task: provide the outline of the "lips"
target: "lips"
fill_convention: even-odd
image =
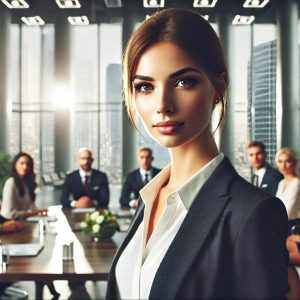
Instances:
[[[171,134],[175,131],[182,127],[184,124],[184,122],[174,121],[171,120],[167,121],[162,121],[157,123],[152,126],[156,128],[157,128],[160,133],[166,135]]]

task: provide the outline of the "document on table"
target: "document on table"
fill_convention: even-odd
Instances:
[[[72,213],[91,213],[95,211],[96,209],[93,207],[89,207],[91,208],[76,208],[72,209]]]
[[[26,244],[5,244],[5,245],[9,250],[9,255],[12,256],[22,257],[23,256],[34,256],[38,255],[40,251],[44,248],[44,245],[43,244],[33,243],[28,243]]]
[[[26,220],[30,222],[39,222],[41,220],[49,222],[56,222],[57,220],[56,216],[52,216],[54,215],[50,216],[32,216],[27,218]]]

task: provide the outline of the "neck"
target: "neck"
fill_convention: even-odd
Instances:
[[[212,135],[209,130],[209,132],[205,133],[197,138],[193,139],[192,141],[178,147],[172,148],[169,150],[171,158],[171,172],[169,181],[167,185],[169,189],[175,189],[186,181],[210,161],[218,155],[218,150]]]
[[[263,165],[258,168],[254,168],[258,171],[266,167],[266,164]]]
[[[284,175],[284,177],[285,181],[289,182],[296,178],[297,178],[299,177],[295,174],[288,174]]]

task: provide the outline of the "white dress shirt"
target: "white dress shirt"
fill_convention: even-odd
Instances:
[[[285,188],[285,181],[284,179],[279,182],[278,189],[276,195],[283,202],[285,206],[287,211],[288,217],[290,219],[300,218],[300,182],[299,178],[294,178]]]
[[[91,170],[87,172],[83,171],[85,170],[79,169],[79,173],[83,184],[85,181],[86,176],[88,176],[89,180],[90,183],[91,176],[92,174],[92,170]]]
[[[264,168],[260,168],[259,170],[255,170],[254,174],[258,176],[258,187],[260,187],[264,176],[266,172],[266,167],[262,167]]]
[[[161,216],[148,241],[146,243],[149,221],[153,204],[160,189],[168,180],[170,176],[171,164],[166,167],[150,182],[140,191],[141,198],[145,205],[144,216],[143,220],[132,238],[118,260],[116,267],[116,279],[119,295],[121,299],[145,299],[149,298],[151,287],[156,273],[163,258],[179,229],[193,202],[196,196],[206,181],[223,159],[224,155],[220,153],[187,181],[176,190],[168,195],[165,208]]]
[[[149,182],[152,178],[152,174],[151,169],[146,171],[147,170],[145,170],[141,168],[140,167],[140,172],[143,182],[145,182],[145,177],[147,173],[147,178]]]
[[[91,170],[87,172],[81,169],[79,169],[79,174],[81,178],[83,184],[85,183],[86,177],[87,175],[88,177],[88,182],[90,185],[92,173],[92,170]],[[74,208],[75,206],[76,208],[76,202],[74,199],[72,202],[71,200],[70,206]],[[92,200],[94,206],[97,206],[97,202],[96,200]],[[77,198],[76,200],[78,200]]]

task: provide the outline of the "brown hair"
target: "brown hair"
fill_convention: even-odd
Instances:
[[[263,142],[257,141],[252,141],[248,144],[247,149],[254,147],[258,147],[264,152],[266,152],[265,148],[266,150],[266,148]]]
[[[33,203],[35,200],[35,190],[37,186],[36,180],[36,176],[34,172],[34,162],[32,157],[27,153],[23,152],[19,152],[19,153],[15,155],[11,163],[11,175],[13,178],[20,196],[22,196],[23,197],[25,192],[23,184],[20,177],[17,172],[16,169],[16,164],[18,160],[22,157],[26,157],[28,160],[29,168],[27,173],[24,177],[24,182],[27,186],[28,187],[31,200]]]
[[[151,149],[148,147],[143,147],[138,149],[140,150],[138,151],[139,153],[143,151],[145,151],[149,152],[149,153],[152,158],[153,154],[152,149]]]
[[[220,82],[220,76],[224,73],[226,82],[225,90],[228,85],[228,74],[222,47],[218,38],[214,30],[206,20],[198,14],[184,9],[171,8],[160,11],[156,13],[148,19],[144,21],[138,29],[133,34],[128,42],[124,55],[123,64],[123,90],[125,103],[129,117],[135,126],[134,113],[132,82],[140,57],[148,48],[156,43],[163,41],[174,43],[192,56],[198,62],[202,65],[208,77],[218,94],[218,99],[222,106],[221,115],[218,126],[223,127],[225,120],[227,101],[224,95],[225,92],[224,87]]]

